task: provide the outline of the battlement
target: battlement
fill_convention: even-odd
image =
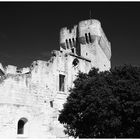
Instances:
[[[77,26],[76,24],[73,28],[72,30],[71,28],[71,30],[66,27],[62,28],[60,31],[60,45],[63,49],[70,50],[70,52],[72,48],[73,49],[76,45],[77,30]]]

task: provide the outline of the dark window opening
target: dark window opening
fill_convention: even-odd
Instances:
[[[74,48],[70,49],[72,50],[72,53],[74,53]]]
[[[53,101],[50,101],[50,105],[53,109]]]
[[[89,42],[92,43],[91,36],[89,32],[88,34],[89,38]]]
[[[27,119],[23,118],[19,120],[18,123],[18,128],[17,133],[20,134],[24,134],[24,126],[27,121]]]
[[[77,66],[79,62],[79,61],[76,57],[73,61],[73,66]]]
[[[64,93],[64,88],[65,82],[64,84],[65,80],[65,75],[59,74],[59,91],[63,91]]]
[[[86,42],[89,43],[87,33],[85,34]]]
[[[68,41],[66,38],[66,47],[69,48]]]
[[[73,46],[76,46],[74,38],[72,38],[73,44]]]
[[[70,47],[72,47],[72,43],[71,39],[69,39]]]

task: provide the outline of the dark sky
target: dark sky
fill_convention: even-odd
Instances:
[[[140,65],[140,2],[134,2],[136,3],[128,2],[18,2],[0,2],[0,62],[5,65],[9,64],[16,65],[19,67],[29,66],[33,60],[41,59],[44,60],[49,57],[49,52],[55,49],[59,49],[59,32],[60,28],[66,26],[71,27],[76,24],[81,20],[89,19],[89,12],[91,8],[92,14],[92,18],[97,19],[101,22],[104,31],[108,39],[111,43],[112,51],[112,56],[111,60],[112,66],[126,64]]]

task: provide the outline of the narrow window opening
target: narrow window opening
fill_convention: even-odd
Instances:
[[[89,43],[87,33],[85,34],[86,42]]]
[[[66,47],[69,48],[68,41],[66,38]]]
[[[65,80],[65,75],[59,74],[59,91],[63,91],[64,93],[64,88],[65,82],[64,84]]]
[[[76,46],[75,43],[74,37],[73,39],[72,37],[73,45],[74,46]]]
[[[89,32],[88,34],[89,38],[89,42],[92,43],[91,36]]]
[[[50,105],[53,109],[53,101],[50,101]]]
[[[69,39],[70,47],[72,47],[72,43],[71,39]]]

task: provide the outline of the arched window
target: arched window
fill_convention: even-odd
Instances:
[[[21,118],[18,122],[17,134],[24,134],[24,127],[28,120],[25,118]]]

